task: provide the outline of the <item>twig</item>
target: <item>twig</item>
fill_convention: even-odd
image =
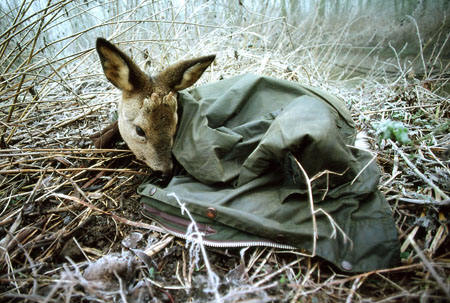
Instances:
[[[275,276],[279,274],[289,268],[295,264],[299,262],[299,260],[297,259],[293,261],[282,267],[276,271],[269,274],[265,277],[254,284],[254,286],[258,287],[262,284],[267,282]]]
[[[417,204],[426,205],[439,206],[443,206],[450,205],[450,199],[445,200],[441,201],[437,201],[433,199],[428,200],[418,199],[406,198],[402,197],[398,197],[397,199],[404,202]]]
[[[317,228],[317,224],[315,216],[319,212],[325,215],[328,219],[330,223],[332,230],[332,234],[331,232],[330,238],[335,238],[337,235],[337,230],[342,234],[344,243],[350,241],[351,248],[353,246],[353,242],[348,236],[345,232],[336,222],[330,214],[328,214],[323,208],[314,209],[314,204],[312,192],[311,181],[308,177],[306,172],[298,161],[298,160],[294,158],[296,162],[300,168],[305,178],[307,184],[308,194],[308,198],[310,205],[311,212],[313,225],[313,240],[314,238],[313,247],[313,253],[309,256],[315,256],[315,252],[317,243],[316,242],[318,238]],[[322,174],[317,174],[314,179],[318,176]],[[333,173],[339,175],[339,173]],[[346,172],[344,171],[342,174]],[[304,255],[307,256],[309,255]]]
[[[260,264],[257,268],[253,273],[252,275],[248,280],[251,282],[256,278],[258,274],[266,263],[271,255],[273,254],[274,250],[273,248],[269,250],[264,258]]]
[[[421,58],[422,65],[424,70],[425,78],[429,77],[428,76],[427,67],[424,57],[423,48],[423,43],[421,38],[420,31],[418,25],[416,21],[412,16],[408,15],[407,16],[412,22],[415,26],[418,39],[419,39],[419,44],[418,42],[419,48],[419,54]]]
[[[15,222],[13,224],[10,228],[7,234],[0,242],[0,260],[5,260],[4,255],[8,253],[7,249],[9,244],[12,239],[11,234],[12,236],[22,222],[22,211],[20,211],[16,218]]]
[[[174,236],[168,236],[167,238],[163,239],[155,244],[151,246],[144,251],[144,253],[150,257],[151,257],[159,252],[172,242],[174,238]]]
[[[372,156],[372,158],[365,164],[363,168],[361,168],[361,169],[355,177],[350,184],[353,185],[354,183],[365,170],[376,158],[376,153],[373,153]]]
[[[366,111],[359,113],[355,113],[351,115],[353,116],[358,116],[362,114],[365,115],[380,113],[390,112],[405,111],[411,109],[422,108],[435,107],[443,105],[441,103],[437,103],[435,104],[422,105],[412,106],[399,107],[388,109],[374,110],[370,111]]]
[[[308,199],[310,206],[310,210],[312,218],[313,232],[313,246],[311,254],[311,256],[315,256],[316,254],[316,249],[318,236],[318,232],[316,219],[315,214],[314,203],[311,184],[310,180],[306,172],[302,166],[296,158],[294,158],[303,175],[304,176],[307,187],[308,193]]]
[[[450,200],[450,197],[447,195],[429,179],[423,174],[419,171],[417,167],[413,164],[403,152],[402,150],[398,148],[396,144],[390,139],[388,141],[390,142],[394,149],[404,160],[409,167],[426,183],[434,189],[437,194],[438,194],[446,200]]]
[[[160,227],[141,222],[136,222],[116,215],[110,212],[102,210],[99,208],[76,197],[63,194],[55,193],[52,196],[58,197],[63,199],[67,199],[73,201],[89,208],[102,214],[110,216],[121,223],[131,226],[142,228],[155,231],[161,233],[165,233],[164,229]]]
[[[30,169],[16,169],[4,170],[0,170],[0,174],[10,174],[33,173],[37,173],[35,172],[44,173],[48,173],[59,172],[57,173],[66,172],[71,172],[94,171],[100,171],[115,172],[132,174],[145,175],[150,175],[144,172],[136,171],[130,169],[110,168],[91,167],[89,168],[62,168],[58,169],[54,168]]]
[[[23,156],[35,154],[46,153],[57,153],[59,154],[64,153],[68,154],[77,153],[95,153],[118,152],[122,152],[131,153],[131,150],[111,149],[92,149],[70,148],[48,148],[50,149],[42,148],[23,148],[21,149],[3,149],[0,151],[8,153],[11,152],[16,152],[13,154],[0,154],[0,157],[17,156]],[[31,153],[24,153],[29,152]]]
[[[52,131],[63,126],[65,126],[78,120],[100,109],[102,107],[101,105],[92,108],[86,112],[82,113],[81,114],[70,119],[59,123],[42,132],[43,135],[47,134]]]
[[[194,219],[187,208],[185,204],[181,202],[174,192],[167,195],[174,198],[181,207],[182,215],[185,211],[191,222],[191,227],[193,231],[189,236],[189,230],[187,233],[189,240],[199,245],[202,255],[205,266],[207,270],[208,277],[209,283],[209,289],[214,295],[217,303],[224,302],[220,295],[218,290],[219,284],[219,278],[212,269],[208,259],[205,247],[203,243],[203,235],[200,231]]]
[[[34,52],[38,38],[39,37],[42,30],[45,19],[46,18],[41,18],[40,21],[38,30],[36,35],[34,36],[33,43],[32,47],[31,47],[29,55],[25,64],[30,64],[32,57],[33,59]],[[9,122],[11,118],[15,108],[15,104],[17,103],[17,94],[15,98],[14,98],[6,119],[6,123],[8,123]],[[19,85],[16,92],[20,91],[25,79],[25,73],[21,78]],[[51,0],[48,0],[48,2],[45,9],[44,10],[43,14],[46,15],[48,6],[49,6]],[[11,138],[11,133],[6,140],[7,144]],[[3,133],[7,130],[4,128]]]
[[[422,261],[424,265],[438,284],[439,286],[446,295],[448,300],[449,298],[450,300],[450,291],[448,285],[445,285],[443,280],[442,279],[438,274],[431,264],[427,259],[423,253],[414,240],[414,238],[410,235],[408,239],[419,257]]]
[[[402,271],[410,270],[419,268],[423,267],[423,264],[417,263],[413,264],[401,266],[393,268],[376,270],[352,276],[345,278],[332,281],[328,283],[329,286],[334,285],[338,285],[357,279],[370,276],[374,274],[382,273],[386,273]]]

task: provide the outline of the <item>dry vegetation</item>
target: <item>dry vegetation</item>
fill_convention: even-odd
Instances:
[[[1,12],[0,60],[0,297],[2,302],[118,301],[137,302],[414,302],[444,302],[450,299],[450,260],[448,220],[450,182],[449,159],[449,102],[448,95],[449,65],[442,58],[442,51],[449,46],[444,25],[436,35],[442,35],[444,43],[434,44],[423,40],[413,17],[408,21],[422,47],[415,56],[405,59],[395,47],[388,49],[389,56],[380,56],[381,42],[369,48],[351,47],[357,39],[350,30],[359,19],[349,19],[338,26],[315,25],[314,16],[293,27],[280,17],[267,17],[237,3],[220,17],[215,15],[211,4],[176,6],[153,1],[120,12],[115,1],[100,5],[95,1],[75,2],[67,1],[52,2],[42,11],[30,10],[31,1],[18,2],[14,10]],[[147,178],[148,171],[122,144],[111,150],[95,150],[87,136],[104,127],[113,119],[118,93],[105,79],[93,47],[96,35],[116,41],[151,73],[180,58],[217,53],[216,64],[202,77],[203,84],[249,71],[322,87],[346,101],[358,126],[368,134],[370,146],[382,171],[380,188],[390,203],[399,232],[402,262],[398,267],[360,274],[341,273],[327,262],[269,248],[247,248],[240,250],[207,250],[195,243],[164,235],[158,226],[142,217],[136,187]],[[67,32],[51,41],[45,39],[46,33],[59,24],[73,25],[74,21],[86,25],[74,33]],[[96,18],[93,26],[83,20],[97,8],[110,10],[117,15],[110,18]],[[376,123],[390,119],[404,124],[380,126]],[[134,16],[137,10],[146,10],[145,19]],[[383,127],[393,132],[383,139],[380,133]],[[406,131],[411,141],[401,145]]]

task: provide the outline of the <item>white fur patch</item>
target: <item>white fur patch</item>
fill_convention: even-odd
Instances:
[[[129,81],[129,77],[130,71],[124,60],[114,52],[107,48],[101,47],[100,51],[106,59],[104,63],[104,69],[106,77],[114,84],[122,90],[126,90],[129,91],[133,90],[133,85]]]
[[[358,132],[356,138],[355,143],[355,147],[361,149],[367,150],[370,149],[370,146],[367,139],[368,137],[364,131],[360,131],[362,132]]]
[[[118,73],[119,77],[118,79],[119,87],[120,87],[125,90],[129,91],[133,90],[133,86],[129,81],[129,68],[125,65],[121,65],[118,69]]]
[[[204,66],[206,64],[197,63],[189,68],[183,73],[183,77],[180,83],[174,87],[176,91],[177,90],[181,90],[190,86],[195,83],[195,81],[199,78],[201,74],[200,72]]]

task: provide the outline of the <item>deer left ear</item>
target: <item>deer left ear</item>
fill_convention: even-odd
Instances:
[[[157,76],[157,82],[166,85],[170,88],[176,91],[182,90],[191,86],[199,79],[206,69],[215,59],[215,55],[207,56],[184,61],[175,64],[167,68]]]

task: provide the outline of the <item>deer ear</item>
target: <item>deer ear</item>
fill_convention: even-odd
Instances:
[[[180,62],[170,66],[160,73],[156,78],[158,82],[167,86],[175,91],[181,90],[191,86],[198,80],[206,69],[215,59],[215,55],[210,55]]]
[[[131,59],[114,45],[105,39],[99,37],[96,42],[96,48],[99,55],[102,67],[105,75],[112,84],[121,90],[130,91],[136,90],[145,85],[145,82],[147,77],[144,72],[141,71]]]

